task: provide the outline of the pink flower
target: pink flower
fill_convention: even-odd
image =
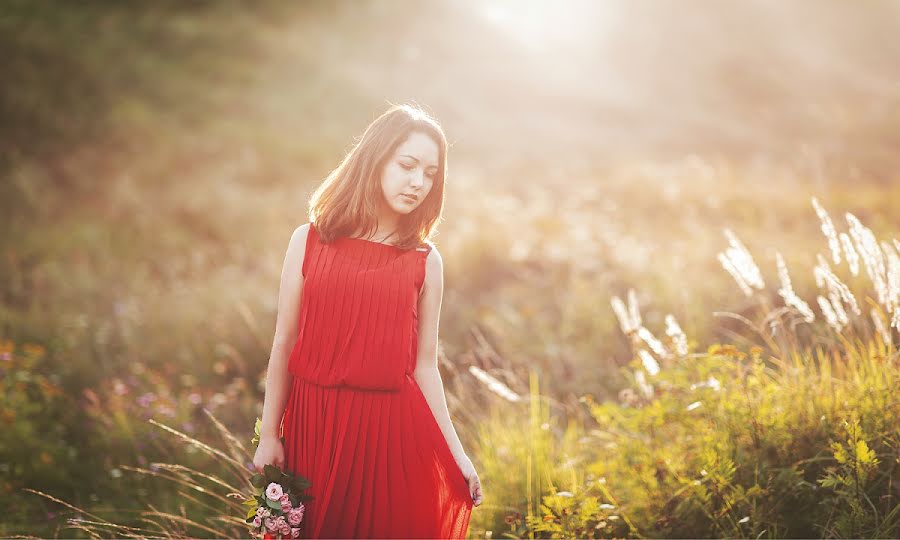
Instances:
[[[291,537],[296,539],[300,537],[300,529],[298,528],[291,528]]]
[[[283,504],[288,503],[290,503],[290,498],[288,494],[286,493],[285,493],[280,497],[279,501]]]
[[[290,525],[296,526],[300,524],[302,520],[302,511],[298,511],[295,509],[288,513],[287,520]]]
[[[288,525],[286,520],[284,516],[277,516],[279,517],[275,518],[275,523],[277,528],[282,528]]]
[[[284,536],[287,536],[291,534],[291,529],[287,524],[279,529],[279,533]]]
[[[267,486],[266,491],[266,495],[268,499],[275,501],[279,501],[283,494],[282,488],[278,483],[272,482]]]
[[[273,531],[277,529],[277,527],[274,519],[270,517],[269,517],[264,520],[264,523],[267,530]]]
[[[252,522],[254,527],[260,527],[262,523],[262,518],[258,515],[254,517],[253,522]]]
[[[258,509],[257,507],[256,515],[259,517],[267,517],[268,513],[267,509],[263,507],[259,507]]]

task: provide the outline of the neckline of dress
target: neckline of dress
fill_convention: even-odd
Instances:
[[[345,236],[341,238],[343,238],[351,240],[355,240],[365,242],[371,244],[376,244],[384,246],[391,248],[400,249],[399,247],[393,244],[389,244],[382,242],[355,237]]]

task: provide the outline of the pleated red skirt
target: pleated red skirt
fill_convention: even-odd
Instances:
[[[301,538],[466,538],[473,503],[466,482],[418,384],[408,376],[400,392],[322,386],[297,378],[293,379],[283,424],[287,468],[308,478],[313,486],[306,491],[315,498],[307,503]]]

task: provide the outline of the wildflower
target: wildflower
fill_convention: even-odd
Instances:
[[[128,393],[128,388],[120,379],[115,379],[113,385],[114,392],[118,395],[123,395]]]
[[[624,388],[618,393],[618,398],[621,403],[626,406],[632,406],[636,405],[639,401],[637,394],[630,388]]]
[[[172,417],[176,416],[176,412],[174,408],[166,404],[162,404],[157,407],[157,411],[161,414],[167,416]]]
[[[271,482],[267,487],[265,492],[268,499],[275,501],[279,501],[284,492],[279,483]]]
[[[155,393],[149,392],[144,394],[137,398],[137,402],[141,407],[145,408],[149,407],[150,403],[151,403],[157,399]]]

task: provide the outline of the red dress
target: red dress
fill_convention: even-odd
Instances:
[[[417,298],[425,277],[425,261],[431,246],[408,250],[370,240],[342,237],[329,244],[320,243],[314,224],[310,224],[302,269],[304,280],[299,319],[299,334],[288,361],[292,380],[282,426],[286,468],[309,479],[313,485],[306,492],[316,498],[308,502],[301,527],[303,538],[465,538],[473,505],[466,481],[413,375],[417,349]]]

